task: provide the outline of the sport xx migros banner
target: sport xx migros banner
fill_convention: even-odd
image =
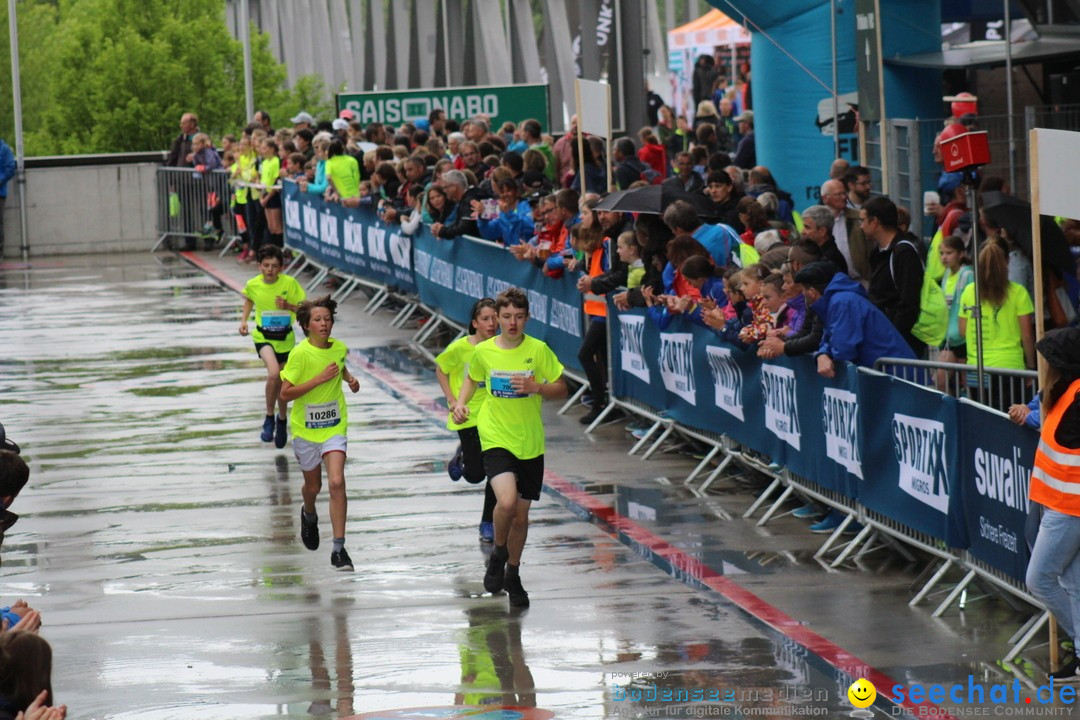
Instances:
[[[581,370],[577,355],[583,335],[582,295],[577,291],[574,279],[567,277],[555,279],[546,276],[530,263],[518,261],[504,248],[489,242],[460,237],[450,240],[438,240],[425,230],[416,235],[414,249],[415,275],[421,301],[429,307],[438,309],[446,316],[463,325],[468,325],[472,306],[476,300],[486,297],[494,298],[505,289],[515,286],[527,290],[530,306],[530,316],[526,332],[550,345],[564,365],[575,370]]]
[[[364,125],[374,122],[395,125],[427,118],[430,112],[437,109],[445,110],[448,118],[459,121],[482,115],[490,117],[493,131],[506,121],[518,122],[530,118],[538,120],[544,132],[548,131],[548,85],[537,84],[523,85],[462,87],[421,90],[346,93],[338,94],[338,110],[349,109],[355,112],[360,123]]]

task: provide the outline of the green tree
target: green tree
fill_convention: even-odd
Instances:
[[[240,131],[245,122],[242,46],[228,33],[223,0],[22,0],[19,4],[21,86],[23,91],[26,155],[47,155],[155,150],[169,147],[182,113],[190,111],[199,115],[201,128],[218,141],[223,133]],[[265,109],[278,120],[302,108],[328,116],[330,108],[322,81],[307,76],[292,92],[285,88],[285,69],[270,53],[268,37],[252,28],[253,81],[257,108]],[[11,142],[13,120],[10,111],[0,117],[0,133]],[[6,40],[0,44],[0,66],[6,66],[9,55]],[[6,68],[0,87],[10,97],[10,68]]]

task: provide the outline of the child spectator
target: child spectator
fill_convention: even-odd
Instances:
[[[1016,369],[1034,368],[1035,363],[1034,322],[1034,307],[1026,288],[1008,279],[1008,260],[1005,248],[999,239],[986,242],[978,257],[978,282],[981,300],[983,362],[986,367]],[[975,305],[975,284],[966,287],[960,297],[959,327],[968,348],[976,349],[976,324],[968,308]],[[1016,383],[1003,379],[999,382],[992,383],[983,401],[992,407],[1005,411],[1010,407]],[[977,364],[976,352],[967,354],[967,365]]]
[[[761,292],[765,306],[772,317],[772,329],[783,328],[786,323],[786,314],[787,308],[783,292],[784,278],[780,273],[772,272],[762,280]]]
[[[488,219],[483,216],[484,206],[481,200],[473,200],[472,206],[477,215],[479,233],[486,239],[500,242],[506,246],[520,245],[534,234],[534,222],[529,202],[520,199],[520,191],[517,182],[512,179],[505,179],[498,182],[496,186],[498,193],[498,216]]]
[[[785,263],[781,270],[783,280],[782,293],[785,305],[782,321],[778,321],[776,327],[782,338],[790,334],[798,333],[802,329],[806,316],[805,298],[799,285],[794,282],[794,269],[790,263]]]
[[[306,178],[305,169],[305,165],[306,161],[303,154],[298,152],[295,152],[289,155],[287,163],[287,169],[286,173],[289,178],[296,181]]]
[[[617,252],[620,260],[628,266],[627,283],[627,288],[632,289],[640,287],[645,274],[645,270],[637,240],[636,234],[631,230],[620,234],[617,239]]]
[[[752,311],[752,317],[750,323],[744,325],[739,332],[739,337],[743,344],[749,346],[757,343],[766,338],[769,330],[773,328],[773,319],[762,294],[762,281],[767,274],[767,269],[758,263],[744,269],[740,276],[741,280],[741,289]]]
[[[706,324],[703,316],[705,312],[719,308],[725,308],[729,305],[724,279],[718,272],[722,272],[708,258],[700,255],[695,255],[685,259],[679,270],[687,282],[698,290],[701,300],[692,304],[685,310],[692,321],[702,325]]]
[[[963,241],[959,236],[951,235],[941,240],[939,251],[941,262],[945,269],[941,285],[949,311],[948,329],[941,350],[940,358],[942,362],[966,362],[966,341],[964,335],[960,330],[959,316],[962,303],[961,298],[965,289],[974,279],[974,272],[970,264]]]
[[[412,184],[408,189],[406,193],[407,200],[412,209],[410,213],[406,215],[398,215],[401,222],[402,232],[406,235],[410,236],[416,233],[422,222],[422,205],[425,192],[423,186],[416,184]]]

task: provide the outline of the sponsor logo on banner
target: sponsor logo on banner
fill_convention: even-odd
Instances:
[[[857,396],[853,393],[842,389],[825,388],[822,402],[823,416],[823,425],[826,442],[826,455],[858,478],[864,479],[861,467],[860,439],[858,433],[858,411]]]
[[[303,205],[303,229],[306,234],[317,239],[319,236],[319,213],[317,207],[310,205]]]
[[[743,409],[743,379],[742,372],[735,360],[730,349],[710,345],[706,350],[715,390],[715,402],[716,406],[741,421],[745,420]]]
[[[581,313],[579,308],[560,301],[554,298],[550,298],[550,326],[574,337],[581,337]]]
[[[385,244],[386,236],[386,229],[373,226],[367,228],[367,236],[368,254],[374,260],[385,262],[389,260]]]
[[[428,279],[431,264],[433,258],[427,251],[417,250],[415,253],[414,265],[416,274],[424,279]]]
[[[1022,449],[1014,445],[1011,456],[1000,456],[988,450],[977,448],[974,453],[975,486],[980,495],[1001,503],[1009,508],[1028,512],[1028,490],[1031,473],[1031,468],[1029,464],[1022,462]]]
[[[286,198],[284,201],[285,219],[285,223],[287,227],[297,230],[301,230],[301,218],[300,203],[296,200]]]
[[[692,405],[696,405],[696,388],[692,365],[692,347],[693,335],[689,333],[660,333],[659,365],[665,388]]]
[[[651,381],[650,371],[645,361],[643,353],[643,337],[645,317],[641,316],[619,314],[618,318],[621,326],[620,336],[621,366],[622,370],[636,377],[648,385]]]
[[[528,289],[527,294],[530,308],[529,313],[530,320],[536,320],[544,324],[548,324],[548,296],[532,289]]]
[[[899,467],[899,488],[911,496],[942,513],[948,513],[949,487],[946,459],[946,446],[947,436],[943,423],[935,420],[910,416],[897,413],[893,415],[892,426],[893,444]]]
[[[349,253],[356,255],[363,255],[365,252],[363,238],[363,225],[346,216],[344,221],[344,250]]]
[[[391,258],[396,267],[407,271],[411,269],[411,257],[412,241],[410,237],[395,233],[390,235],[390,252]]]
[[[453,290],[454,288],[454,282],[455,266],[447,261],[435,257],[431,257],[431,261],[427,277],[431,283]]]
[[[484,274],[461,266],[455,268],[455,290],[459,293],[471,298],[480,298],[484,297],[483,293],[484,285]]]
[[[765,402],[767,429],[796,450],[800,450],[801,436],[801,429],[798,416],[796,397],[796,380],[794,371],[788,368],[764,363],[761,367],[761,387]]]
[[[488,276],[486,279],[486,291],[485,296],[495,298],[503,291],[513,286],[511,283],[496,277]]]

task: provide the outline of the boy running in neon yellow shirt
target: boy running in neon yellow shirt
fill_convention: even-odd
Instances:
[[[347,504],[344,473],[347,447],[347,409],[341,383],[346,382],[353,393],[359,392],[359,383],[344,366],[347,349],[344,344],[330,337],[337,305],[328,295],[315,300],[302,302],[297,310],[297,319],[308,338],[295,346],[282,373],[281,399],[285,402],[294,401],[290,418],[294,451],[304,476],[301,516],[301,539],[309,550],[317,550],[320,541],[315,501],[322,487],[322,464],[326,463],[330,496],[330,513],[333,535],[332,567],[345,571],[353,570],[351,559],[344,547]]]
[[[481,381],[487,385],[489,396],[480,409],[478,424],[485,470],[498,500],[494,513],[494,547],[484,578],[484,589],[494,594],[506,589],[511,606],[529,606],[529,598],[521,583],[519,569],[528,529],[528,513],[532,502],[539,500],[543,482],[545,440],[541,410],[542,400],[564,397],[567,393],[562,366],[552,350],[543,342],[523,334],[529,315],[528,297],[521,289],[511,288],[497,296],[496,308],[501,334],[477,345],[453,411],[454,422],[463,423],[469,415],[468,403]]]
[[[280,372],[295,344],[294,324],[296,307],[307,297],[304,289],[293,277],[280,273],[283,263],[283,252],[275,246],[264,246],[258,253],[260,274],[249,280],[243,290],[244,300],[239,331],[241,336],[249,335],[248,320],[251,310],[255,309],[255,327],[252,333],[256,351],[268,370],[265,389],[266,411],[261,437],[262,442],[274,441],[277,448],[284,448],[287,436],[287,402],[280,399],[281,380]],[[276,402],[279,412],[275,425],[274,412]]]

